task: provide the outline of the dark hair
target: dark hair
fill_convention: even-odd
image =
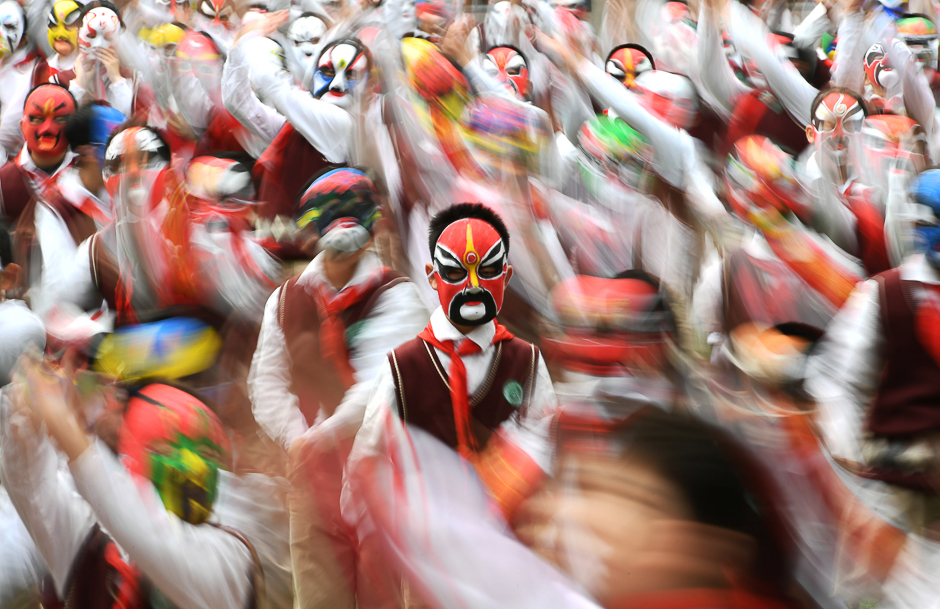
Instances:
[[[441,235],[448,226],[457,221],[464,219],[479,219],[491,225],[497,232],[504,243],[508,254],[510,242],[509,232],[501,217],[491,209],[481,203],[458,203],[438,213],[431,219],[429,227],[429,248],[433,259],[435,247]]]
[[[99,100],[94,100],[83,105],[72,115],[69,118],[64,131],[66,139],[72,148],[74,149],[82,145],[87,145],[91,143],[91,133],[90,124],[94,117],[93,107],[100,105],[108,105],[107,103]]]
[[[646,48],[641,45],[633,43],[628,43],[626,44],[622,44],[615,47],[610,51],[605,61],[609,61],[614,53],[622,49],[628,48],[640,51],[643,54],[647,57],[653,70],[656,70],[656,65],[652,55]]]
[[[789,573],[790,552],[783,534],[783,523],[775,507],[777,493],[768,475],[752,456],[726,432],[689,415],[670,413],[656,407],[647,407],[633,415],[612,431],[623,447],[622,459],[646,464],[677,486],[691,508],[696,522],[744,533],[757,541],[758,552],[752,573],[761,584],[769,585],[779,591]]]
[[[4,267],[13,262],[13,258],[12,239],[6,223],[3,218],[0,218],[0,267]]]
[[[49,86],[55,86],[60,88],[67,92],[73,101],[73,105],[77,108],[78,104],[75,100],[74,96],[68,88],[56,82],[42,82],[31,88],[24,99],[25,100],[37,90],[42,87]]]
[[[821,90],[813,100],[810,109],[810,124],[812,124],[813,117],[816,109],[825,97],[832,93],[838,93],[850,96],[859,102],[866,118],[871,114],[869,107],[865,99],[858,93],[848,88],[835,86]]]

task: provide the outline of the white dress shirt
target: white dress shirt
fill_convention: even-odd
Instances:
[[[383,292],[359,332],[349,338],[348,350],[356,384],[349,389],[334,415],[361,420],[372,383],[381,365],[386,362],[387,352],[413,337],[425,327],[429,315],[414,283],[402,283]],[[249,393],[255,418],[268,435],[287,449],[307,431],[308,425],[300,409],[298,397],[291,392],[290,357],[283,332],[278,321],[278,303],[281,291],[278,287],[267,301],[257,346],[248,379]],[[343,290],[365,283],[382,271],[382,263],[374,252],[368,251],[360,259],[355,273]],[[297,285],[326,286],[329,291],[336,292],[323,276],[323,256],[322,252],[305,268]]]

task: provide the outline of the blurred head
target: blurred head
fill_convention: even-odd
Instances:
[[[0,59],[10,56],[18,49],[24,37],[26,25],[25,13],[19,4],[14,0],[3,0],[0,4]]]
[[[234,3],[230,0],[194,0],[191,4],[194,12],[200,21],[205,22],[228,29],[232,29],[235,25],[231,20],[236,16]]]
[[[938,38],[935,24],[925,14],[907,14],[897,22],[898,37],[905,42],[921,66],[926,69],[936,70],[938,66]]]
[[[364,45],[357,38],[344,38],[330,43],[321,51],[313,77],[312,93],[314,97],[346,109],[351,109],[354,99],[354,94],[366,88],[369,79],[371,67],[371,58]]]
[[[524,168],[538,172],[538,155],[549,134],[544,124],[539,123],[526,103],[495,94],[484,94],[474,98],[462,116],[459,127],[477,162],[494,177],[504,170],[514,173]]]
[[[531,84],[529,73],[528,63],[522,52],[512,46],[500,46],[491,48],[484,57],[484,69],[499,82],[504,85],[513,96],[522,101],[531,101]]]
[[[197,80],[211,99],[217,97],[221,104],[221,76],[224,62],[218,47],[212,38],[199,32],[190,30],[184,36],[176,49],[174,60],[171,65],[177,76],[183,78],[176,83],[184,88],[191,85],[191,79]]]
[[[138,204],[144,200],[159,173],[170,164],[170,149],[160,136],[153,130],[143,127],[132,127],[116,133],[108,143],[105,152],[105,164],[102,173],[108,192],[115,202],[129,196],[127,203]]]
[[[936,269],[940,270],[940,170],[932,169],[919,174],[910,185],[908,190],[915,205],[915,212],[914,226],[918,243],[922,250],[928,263]]]
[[[113,107],[98,103],[92,103],[82,107],[70,118],[66,126],[66,136],[72,148],[79,156],[79,172],[84,185],[90,192],[97,193],[104,185],[102,174],[106,145],[112,133],[126,120],[125,116]]]
[[[888,94],[896,91],[900,82],[900,74],[891,63],[884,47],[881,43],[875,43],[867,50],[863,59],[866,83],[871,86],[872,92],[879,97],[886,98]]]
[[[690,589],[745,588],[757,579],[768,561],[775,562],[773,576],[785,579],[785,558],[768,533],[765,511],[768,504],[752,491],[750,462],[739,457],[741,451],[728,435],[693,418],[647,407],[621,421],[600,416],[589,404],[579,408],[567,408],[560,413],[558,432],[558,457],[553,490],[529,526],[536,550],[548,555],[584,587],[603,607],[629,606],[631,596],[651,592]]]
[[[31,91],[25,101],[21,126],[28,151],[35,162],[41,167],[59,163],[68,150],[69,143],[65,131],[65,127],[70,117],[76,110],[75,101],[70,92],[60,85],[50,83],[37,86]]]
[[[351,168],[341,168],[328,171],[315,179],[305,188],[299,199],[296,223],[302,234],[317,238],[319,248],[327,253],[327,257],[339,259],[351,257],[368,247],[371,243],[376,222],[381,216],[377,200],[378,196],[374,183],[362,170]]]
[[[417,94],[427,102],[440,108],[448,118],[455,121],[460,119],[469,100],[469,84],[462,72],[442,54],[435,45],[425,39],[409,37],[402,40],[402,51],[405,68],[409,78],[409,83]]]
[[[651,70],[641,73],[636,79],[635,92],[639,95],[641,104],[650,112],[662,120],[680,129],[689,129],[694,125],[697,118],[699,107],[699,100],[693,84],[689,79],[679,75],[659,70]]]
[[[155,49],[160,50],[161,54],[166,58],[170,58],[174,57],[179,44],[182,40],[185,34],[185,30],[179,25],[172,23],[165,23],[161,25],[153,28],[141,28],[138,33],[139,37]]]
[[[560,363],[565,369],[598,377],[618,377],[635,376],[638,370],[647,378],[666,369],[669,338],[676,336],[674,318],[658,281],[642,271],[632,270],[612,278],[575,275],[556,284],[549,297],[560,326],[559,333],[542,337],[542,345],[547,357]]]
[[[446,209],[431,219],[429,230],[429,243],[433,264],[427,265],[426,269],[431,285],[437,292],[444,312],[452,323],[459,326],[479,326],[495,319],[503,303],[504,291],[513,272],[508,263],[509,232],[501,218],[489,208],[479,203],[461,203]]]
[[[77,50],[77,42],[78,30],[81,14],[81,7],[73,0],[58,0],[53,6],[49,14],[47,29],[47,35],[50,46],[60,56],[69,56]]]
[[[428,39],[435,43],[439,42],[448,28],[453,22],[456,16],[456,7],[453,0],[415,0],[414,4],[415,16],[418,29],[428,35]]]
[[[598,179],[605,180],[613,177],[630,187],[636,189],[640,187],[640,180],[651,157],[651,150],[645,137],[620,119],[604,115],[598,115],[584,123],[578,133],[578,145],[584,153],[584,163],[580,163],[581,173],[587,187],[592,191],[598,191],[591,186],[591,182]]]
[[[551,5],[557,9],[559,8],[568,11],[579,19],[583,19],[587,11],[587,4],[585,0],[551,0]]]
[[[651,54],[644,48],[637,44],[625,44],[614,48],[610,53],[605,63],[605,71],[622,83],[629,89],[635,89],[635,78],[646,71],[655,70],[655,64]]]
[[[167,511],[192,524],[202,524],[210,516],[218,491],[218,470],[224,466],[228,444],[224,429],[215,414],[202,402],[192,395],[177,388],[161,384],[150,384],[135,392],[128,402],[118,442],[118,449],[126,468],[132,473],[153,483]]]
[[[848,166],[851,143],[859,136],[863,122],[868,113],[864,100],[856,92],[839,87],[820,92],[814,99],[811,116],[812,124],[806,128],[807,138],[815,144],[820,167],[825,175],[832,177]]]
[[[232,159],[208,155],[197,157],[191,160],[187,168],[186,177],[190,194],[196,197],[217,202],[243,203],[253,200],[255,196],[255,191],[249,170],[241,163]]]
[[[749,135],[737,141],[728,157],[725,177],[729,201],[732,209],[739,218],[752,224],[758,221],[764,210],[775,210],[782,214],[795,213],[798,217],[807,218],[808,212],[804,200],[805,196],[796,178],[794,159],[764,136]]]
[[[319,16],[307,11],[291,23],[287,35],[294,45],[295,50],[303,65],[305,71],[310,69],[316,59],[316,52],[322,38],[328,29],[326,24]]]
[[[910,118],[892,115],[875,115],[866,118],[862,126],[862,131],[853,148],[853,162],[861,183],[878,188],[886,194],[890,181],[902,187],[907,185],[908,181],[927,166],[928,162],[926,154],[926,136],[922,127]]]
[[[99,49],[109,48],[113,47],[116,38],[123,26],[117,6],[105,0],[96,0],[82,8],[81,23],[78,34],[78,44],[80,49],[86,53],[94,53]]]

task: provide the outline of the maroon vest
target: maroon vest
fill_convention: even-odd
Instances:
[[[122,582],[122,578],[129,575],[135,579],[131,586],[137,591],[125,609],[148,609],[155,606],[154,599],[162,599],[156,606],[173,606],[153,586],[147,577],[143,575],[133,566],[122,570],[108,560],[107,552],[114,543],[108,534],[96,525],[77,554],[65,586],[65,599],[59,599],[50,581],[45,582],[42,588],[42,605],[47,609],[114,609],[119,606],[115,594]],[[249,575],[252,584],[246,609],[254,609],[259,606],[259,598],[265,594],[265,585],[262,565],[254,547],[242,533],[232,528],[213,524],[206,524],[220,529],[232,535],[247,546],[253,560]]]
[[[885,364],[875,400],[869,412],[868,430],[877,436],[896,437],[914,436],[930,431],[940,430],[940,367],[922,346],[918,338],[915,323],[918,293],[922,288],[920,282],[901,280],[899,269],[893,269],[877,276],[881,313],[881,332],[885,339],[884,356]]]
[[[260,207],[259,216],[266,218],[272,218],[278,215],[293,217],[297,207],[297,200],[301,190],[312,177],[332,165],[290,123],[285,123],[278,134],[257,160],[253,171],[255,180],[258,185]]]
[[[823,304],[821,298],[807,297],[814,291],[782,261],[756,259],[740,248],[724,260],[722,282],[724,310],[723,315],[724,329],[729,332],[743,323],[757,322],[773,326],[790,322],[799,322],[821,329],[827,326],[832,314]]]
[[[425,430],[452,448],[457,449],[458,441],[449,388],[446,383],[447,370],[441,363],[433,347],[420,338],[415,338],[392,351],[388,356],[392,369],[398,405],[398,414],[402,420]],[[536,377],[539,353],[535,346],[516,337],[498,344],[485,380],[469,401],[473,416],[472,423],[473,432],[480,447],[484,447],[492,431],[518,411],[521,417],[526,416]]]
[[[335,362],[330,362],[321,355],[319,333],[321,321],[315,296],[303,285],[297,285],[298,275],[283,284],[279,295],[278,310],[278,322],[284,334],[286,345],[291,361],[290,368],[292,391],[299,399],[299,406],[309,425],[313,424],[321,406],[330,415],[340,403],[349,387],[344,384],[336,371]],[[355,304],[345,310],[340,316],[346,328],[347,349],[351,333],[356,331],[356,324],[363,321],[369,316],[383,293],[391,287],[410,280],[385,267],[381,279]]]

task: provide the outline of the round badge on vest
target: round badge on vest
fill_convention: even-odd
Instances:
[[[504,397],[510,405],[516,408],[521,406],[523,399],[523,390],[521,384],[514,380],[509,380],[504,385],[502,391]]]

